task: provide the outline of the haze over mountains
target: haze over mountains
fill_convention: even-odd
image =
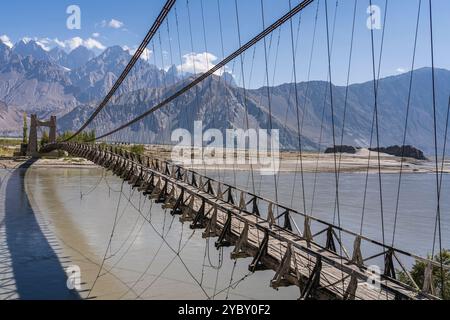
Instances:
[[[21,41],[11,48],[0,41],[0,135],[20,135],[22,123],[21,112],[36,113],[41,117],[47,117],[51,114],[57,114],[59,130],[73,130],[83,123],[114,83],[130,59],[130,53],[118,46],[109,48],[97,56],[90,50],[81,46],[69,53],[57,48],[47,51],[33,41]],[[162,109],[121,134],[124,140],[131,135],[142,142],[170,142],[171,132],[178,128],[192,129],[194,120],[202,119],[205,128],[216,128],[223,131],[230,128],[247,128],[244,101],[247,101],[250,128],[269,128],[269,106],[266,88],[245,91],[236,85],[231,75],[226,73],[222,76],[214,76],[178,99],[167,108]],[[158,103],[163,95],[182,87],[189,79],[189,75],[179,73],[175,66],[164,71],[146,61],[140,60],[106,109],[101,114],[95,125],[98,133],[114,128]],[[298,84],[299,104],[299,119],[303,124],[302,141],[305,148],[314,149],[332,144],[332,123],[328,83],[320,81]],[[381,145],[401,144],[408,98],[410,73],[398,75],[380,80],[378,101]],[[433,117],[431,79],[431,69],[424,68],[415,71],[413,85],[407,143],[422,149],[429,154],[434,153]],[[372,81],[349,86],[343,144],[365,147],[369,146],[373,120],[374,98]],[[297,117],[294,84],[284,84],[270,89],[272,99],[273,127],[279,129],[283,148],[298,149]],[[450,71],[438,69],[436,73],[438,133],[439,141],[443,139],[448,99],[450,92]],[[333,105],[335,112],[335,133],[339,144],[343,125],[346,88],[335,86],[333,92]]]

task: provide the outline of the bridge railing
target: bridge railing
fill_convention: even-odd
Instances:
[[[414,290],[430,296],[434,294],[432,284],[432,269],[442,267],[438,262],[417,255],[382,243],[365,236],[277,203],[271,200],[201,174],[194,170],[185,168],[170,161],[153,158],[146,155],[134,154],[120,147],[103,145],[87,145],[75,143],[52,145],[52,148],[61,148],[65,149],[69,146],[85,150],[85,155],[94,150],[98,152],[120,157],[127,160],[132,164],[133,168],[143,174],[144,170],[150,169],[163,176],[170,177],[188,184],[202,191],[212,195],[237,208],[243,214],[255,215],[261,218],[259,224],[267,223],[272,228],[281,228],[290,232],[298,238],[317,245],[324,249],[343,256],[351,263],[357,266],[362,270],[367,270],[368,262],[378,258],[384,258],[381,277],[405,286],[397,277],[397,272],[401,271],[405,274]],[[404,257],[422,262],[426,265],[424,286],[420,288],[403,262]],[[363,255],[364,242],[379,248],[374,254],[367,256]],[[348,251],[343,242],[344,235],[353,239],[353,249],[352,254]],[[303,217],[303,229],[298,226],[293,216]],[[321,235],[324,239],[322,244],[316,242]],[[317,227],[317,232],[313,233],[312,223]],[[277,233],[273,232],[273,237],[277,238]],[[444,266],[446,270],[450,270],[449,266]],[[315,255],[314,251],[308,253]]]

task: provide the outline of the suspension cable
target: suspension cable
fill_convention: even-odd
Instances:
[[[354,0],[353,18],[352,25],[351,37],[349,55],[348,65],[347,72],[346,87],[345,91],[344,104],[343,116],[341,132],[340,141],[340,146],[342,146],[344,142],[345,129],[345,125],[347,117],[348,102],[349,94],[350,82],[350,78],[352,67],[352,63],[354,47],[354,40],[356,20],[356,15],[358,0]],[[338,171],[338,178],[340,182],[341,171],[341,167],[343,154],[339,152]],[[336,212],[336,208],[337,204],[335,203],[333,222],[335,221]]]
[[[120,131],[137,122],[145,118],[149,115],[162,108],[172,101],[185,93],[206,79],[213,74],[221,69],[227,64],[252,47],[262,39],[285,23],[291,18],[309,6],[314,0],[304,0],[270,26],[226,58],[213,67],[208,71],[198,77],[190,83],[162,102],[130,121],[106,134],[96,138],[94,141],[99,140]]]
[[[409,83],[409,89],[408,93],[407,104],[403,137],[400,168],[399,178],[397,192],[396,204],[395,211],[393,232],[392,241],[392,245],[394,247],[397,228],[401,190],[402,182],[402,178],[404,166],[405,158],[404,160],[405,152],[405,148],[407,136],[407,132],[409,121],[409,117],[411,104],[412,94],[413,81],[417,47],[418,35],[420,20],[422,0],[419,1],[416,26],[414,42],[413,50],[413,54],[411,68]]]
[[[384,24],[382,32],[380,53],[379,57],[378,66],[378,73],[376,77],[374,74],[374,91],[378,91],[379,84],[381,73],[381,66],[384,49],[385,35],[386,26],[387,22],[388,4],[388,0],[385,0],[385,11],[383,20]],[[367,166],[366,176],[365,181],[365,186],[363,200],[363,205],[361,218],[360,229],[360,233],[362,236],[363,230],[366,210],[366,206],[370,169],[371,153],[369,152]],[[374,108],[372,119],[371,131],[370,136],[369,150],[372,148],[374,135],[376,116],[376,108]],[[375,54],[374,45],[372,42],[372,67],[374,70],[375,66],[374,56]],[[371,38],[373,38],[373,27],[371,33]],[[373,2],[370,0],[370,4]]]
[[[380,144],[379,121],[379,115],[378,92],[378,81],[376,77],[375,60],[374,35],[373,27],[371,30],[371,36],[372,58],[372,67],[373,75],[374,103],[375,117],[376,135],[377,145],[378,153],[377,151],[378,173],[379,186],[380,208],[381,219],[382,235],[382,239],[384,245],[386,240],[385,237],[385,232],[384,209],[383,199],[382,184],[381,161]],[[372,0],[370,0],[370,4],[372,7]],[[377,71],[380,72],[380,67]]]
[[[301,180],[303,203],[303,209],[306,214],[306,200],[304,182],[303,154],[303,147],[302,138],[300,130],[300,112],[298,92],[296,57],[296,45],[294,45],[294,39],[293,22],[290,18],[290,30],[291,46],[292,54],[293,72],[295,92],[295,101],[297,120],[298,142],[300,162],[301,176]],[[294,179],[293,188],[295,188],[296,180],[297,170],[296,170]],[[292,9],[292,2],[293,1],[289,0],[289,8]],[[292,198],[294,194],[294,190],[293,189]]]
[[[332,124],[333,146],[336,151],[336,144],[335,121],[334,98],[333,92],[332,75],[332,66],[331,61],[332,57],[331,55],[330,36],[329,32],[328,11],[328,0],[325,0],[326,31],[327,35],[327,48],[328,62],[329,82],[330,98],[331,120]],[[341,227],[340,204],[339,189],[339,183],[338,168],[337,155],[335,151],[334,156],[335,180],[335,194],[336,198],[337,210],[339,233],[339,240],[342,244]],[[342,275],[342,284],[343,294],[345,291],[344,274],[341,269]],[[343,265],[343,256],[342,252],[343,250],[342,245],[340,245],[340,249],[341,265]],[[336,10],[337,12],[337,5]]]
[[[130,72],[138,61],[148,45],[158,30],[169,13],[174,4],[175,4],[176,0],[167,0],[162,10],[135,53],[124,70],[115,83],[109,92],[97,108],[88,119],[74,135],[73,135],[64,141],[66,142],[71,140],[77,136],[96,118],[100,111],[104,109],[112,97],[122,84]]]
[[[267,44],[266,37],[263,38],[264,52],[265,68],[267,84],[267,95],[268,99],[269,117],[269,129],[272,135],[273,127],[272,102],[270,88],[269,72],[268,63]],[[261,13],[263,29],[265,29],[265,19],[264,4],[264,0],[260,0],[261,6]],[[274,180],[275,186],[274,184],[276,201],[278,204],[278,185],[277,176],[278,175],[274,174]],[[274,153],[271,149],[271,154],[272,158],[274,157]],[[273,148],[273,146],[270,147]]]
[[[439,246],[440,253],[439,254],[440,258],[441,288],[441,293],[443,298],[445,298],[445,285],[443,263],[442,237],[441,220],[441,207],[440,203],[441,201],[440,186],[439,177],[440,177],[439,170],[438,147],[437,128],[437,113],[436,90],[435,65],[434,50],[433,18],[432,0],[429,0],[429,12],[430,34],[430,44],[432,71],[432,88],[433,122],[434,136],[435,158],[436,182],[437,203],[436,214],[437,217],[436,222],[438,224]],[[432,256],[434,256],[435,250],[435,239],[433,239],[433,252]]]
[[[247,91],[245,82],[244,59],[242,54],[240,55],[241,75],[243,87],[244,102],[245,116],[245,120],[248,131],[250,128],[249,121],[248,102]],[[237,0],[235,0],[235,12],[237,25],[238,33],[239,46],[241,47],[242,45],[241,32],[239,14]],[[250,161],[251,173],[252,187],[253,193],[256,193],[255,181],[254,176],[253,163],[251,157],[249,157]],[[251,152],[250,148],[249,147],[249,152]]]

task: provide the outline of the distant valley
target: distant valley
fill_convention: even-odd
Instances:
[[[54,114],[58,116],[59,131],[73,130],[85,121],[95,107],[112,86],[130,59],[130,53],[118,46],[109,48],[99,55],[82,46],[69,53],[59,49],[46,51],[33,41],[21,41],[11,48],[0,41],[0,135],[20,135],[22,123],[22,112],[37,113],[41,118]],[[175,102],[128,129],[119,136],[126,140],[129,135],[141,143],[164,142],[169,143],[171,131],[178,128],[192,129],[194,119],[202,119],[205,128],[217,128],[223,131],[229,128],[247,128],[245,109],[249,112],[249,126],[255,128],[269,128],[269,106],[266,88],[245,91],[234,83],[233,77],[226,73],[222,76],[214,76],[184,95]],[[303,124],[302,137],[303,148],[312,150],[332,145],[331,109],[327,83],[321,80],[298,84],[299,115],[295,103],[295,84],[285,84],[270,88],[273,116],[273,127],[280,130],[281,143],[285,149],[298,149],[297,115]],[[162,97],[182,87],[189,79],[189,75],[178,73],[176,66],[164,71],[146,61],[140,60],[109,105],[96,121],[95,126],[99,132],[114,128],[158,103]],[[407,104],[410,74],[407,73],[379,80],[379,105],[380,145],[385,146],[401,144]],[[415,146],[431,155],[434,149],[431,80],[431,69],[425,68],[415,71],[413,85],[407,143]],[[374,102],[372,81],[349,86],[342,144],[365,147],[369,146],[372,127]],[[450,86],[450,71],[438,69],[436,75],[438,128],[439,140],[443,138]],[[346,88],[335,86],[333,90],[333,103],[335,110],[336,136],[340,144],[344,114]]]

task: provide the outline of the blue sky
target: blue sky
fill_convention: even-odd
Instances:
[[[143,1],[139,0],[73,0],[43,1],[17,0],[2,3],[2,12],[0,22],[0,36],[14,43],[25,37],[47,40],[47,46],[52,47],[58,43],[69,48],[81,43],[99,50],[112,45],[134,48],[139,44],[162,7],[164,0]],[[222,54],[217,0],[189,0],[189,6],[191,13],[193,49],[191,45],[186,0],[178,0],[176,6],[179,17],[181,54],[178,49],[174,9],[169,16],[170,37],[165,24],[160,31],[161,45],[158,36],[148,48],[153,51],[150,61],[166,68],[170,65],[171,61],[185,71],[192,71],[193,63],[200,71],[221,60]],[[381,76],[388,76],[408,71],[411,67],[412,52],[419,0],[390,0],[386,20],[382,22],[386,35],[384,52],[381,67]],[[340,84],[346,83],[354,0],[338,0],[337,16],[332,59],[333,83]],[[366,81],[372,78],[370,32],[366,25],[369,0],[358,0],[354,44],[354,54],[350,83]],[[289,22],[267,39],[267,48],[271,42],[268,65],[270,84],[278,84],[292,81],[292,61]],[[433,0],[436,66],[450,69],[448,54],[450,46],[449,26],[450,0]],[[312,35],[317,4],[317,0],[302,13],[297,55],[298,81],[307,80],[312,44]],[[327,80],[327,59],[325,17],[325,0],[320,0],[316,40],[312,58],[310,79]],[[238,0],[242,42],[247,41],[262,30],[262,24],[260,0]],[[234,4],[234,0],[219,0],[223,25],[225,56],[239,47]],[[252,48],[244,57],[246,86],[257,87],[265,83],[264,47],[261,43],[256,46],[254,61]],[[422,11],[419,30],[416,68],[430,65],[428,0],[422,0]],[[266,26],[288,11],[289,0],[264,0]],[[69,30],[66,26],[68,5],[78,5],[81,10],[81,30]],[[242,82],[239,59],[226,68],[233,73],[237,82]],[[336,0],[328,0],[330,27],[331,32]],[[382,29],[374,31],[377,56],[380,48]],[[204,39],[201,9],[203,3],[206,26],[206,45]],[[379,5],[383,17],[385,0],[373,0],[373,4]],[[299,15],[293,21],[296,39]],[[292,0],[295,6],[300,0]],[[205,55],[206,46],[210,55]]]

